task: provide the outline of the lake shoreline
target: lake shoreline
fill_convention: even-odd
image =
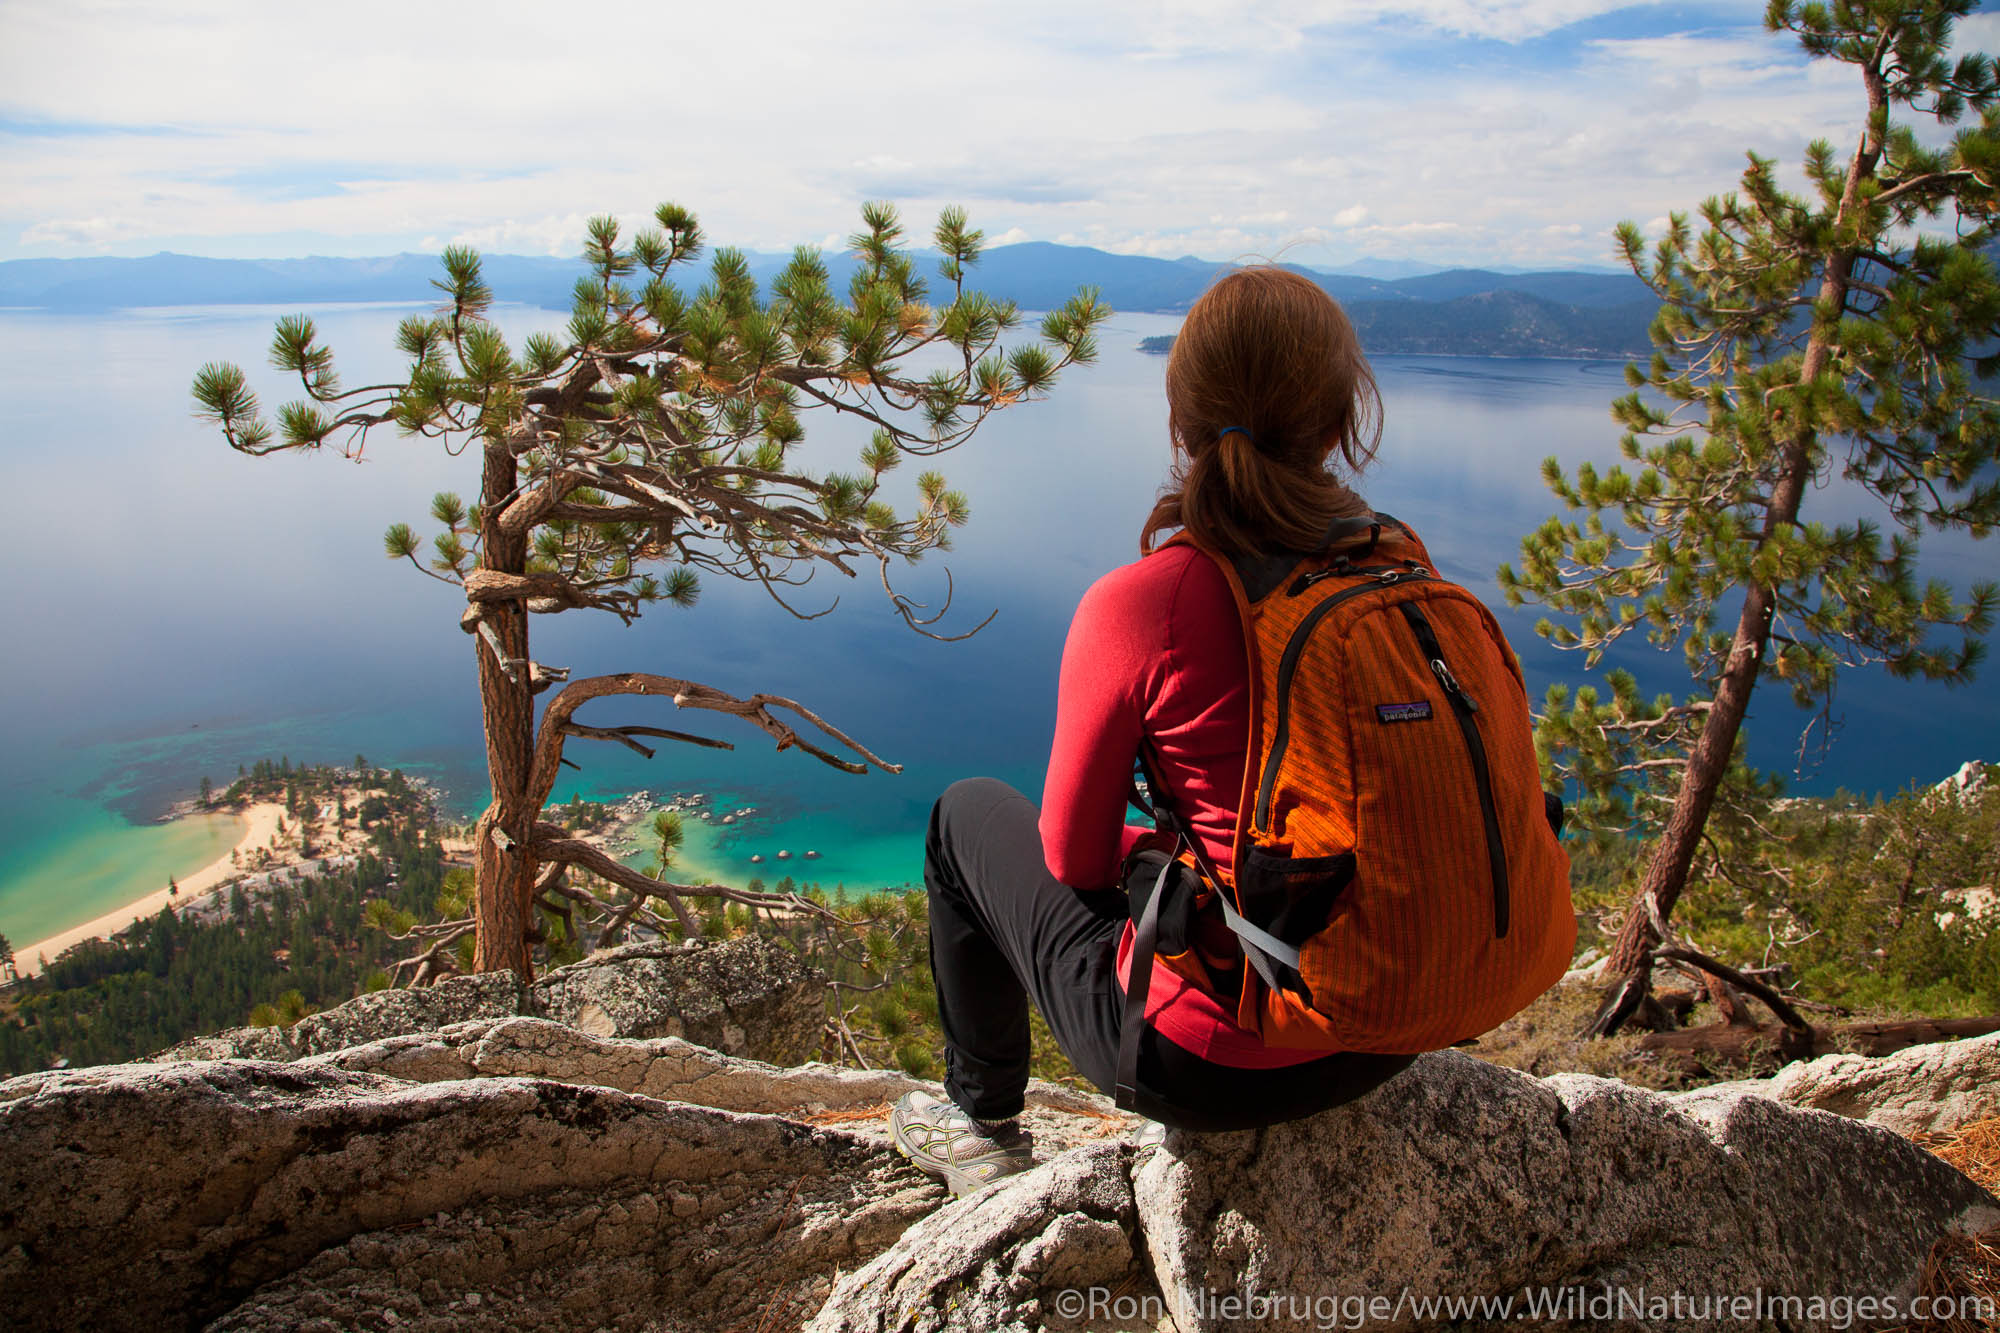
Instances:
[[[1573,365],[1598,364],[1621,367],[1626,364],[1644,360],[1649,353],[1520,352],[1516,353],[1420,351],[1367,351],[1368,362],[1436,359],[1514,362],[1550,361]],[[1172,335],[1151,335],[1135,347],[1141,355],[1163,358],[1170,353]],[[1168,346],[1152,347],[1144,345],[1162,337],[1169,339]]]
[[[596,798],[611,809],[607,821],[577,835],[633,869],[647,870],[656,858],[651,824],[658,813],[673,809],[683,817],[684,840],[665,876],[666,882],[694,887],[714,884],[740,890],[759,878],[769,887],[787,875],[803,887],[822,878],[812,872],[825,863],[815,848],[799,851],[784,847],[786,820],[762,816],[761,802],[742,793],[677,792],[658,795],[641,788],[623,795]],[[306,855],[298,845],[298,819],[288,819],[284,803],[266,800],[236,806],[175,799],[147,824],[165,827],[193,819],[234,816],[244,823],[232,846],[190,874],[169,876],[173,883],[15,949],[16,974],[24,979],[38,975],[66,950],[90,939],[109,939],[169,908],[184,913],[205,906],[228,887],[258,873],[300,868],[358,848],[347,846],[360,832],[344,826],[338,838]],[[319,816],[331,816],[336,798],[353,809],[377,788],[346,773]],[[909,883],[820,885],[830,896],[906,891],[919,886]],[[777,844],[783,853],[756,853],[751,860],[726,848],[736,835],[754,830],[762,842]],[[448,793],[418,779],[435,811],[452,818]],[[462,838],[444,837],[446,854],[470,862],[471,847]],[[698,907],[712,900],[691,896],[690,904]]]
[[[361,816],[371,799],[391,797],[397,779],[376,769],[366,772],[328,767],[296,770],[300,779],[314,773],[323,785],[316,796],[289,789],[285,800],[276,799],[276,790],[252,790],[205,804],[197,800],[176,800],[151,824],[158,827],[225,817],[242,821],[243,827],[232,845],[189,874],[167,873],[168,885],[125,901],[81,923],[48,933],[34,942],[14,949],[16,973],[23,978],[37,975],[66,950],[91,939],[108,939],[170,908],[184,915],[211,906],[223,890],[252,878],[302,870],[363,854],[371,844]],[[436,816],[440,792],[423,779],[402,779],[406,789]]]
[[[159,889],[81,924],[15,950],[17,974],[23,978],[38,975],[47,961],[53,961],[69,948],[91,939],[110,938],[169,907],[185,908],[224,889],[238,877],[243,863],[258,849],[273,844],[285,812],[281,802],[258,802],[237,813],[244,821],[243,833],[230,851],[170,887]],[[168,815],[155,822],[168,823],[191,814],[213,814],[218,812],[194,807]]]

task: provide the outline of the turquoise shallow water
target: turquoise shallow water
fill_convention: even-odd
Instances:
[[[7,938],[25,957],[32,944],[164,888],[227,855],[240,838],[244,821],[230,815],[205,815],[145,826],[132,826],[116,813],[87,802],[72,802],[74,808],[52,810],[57,816],[33,842],[19,849],[25,871],[7,882]]]
[[[0,784],[0,828],[0,931],[18,950],[143,897],[224,857],[238,841],[241,821],[225,815],[157,822],[168,803],[196,796],[202,776],[225,788],[241,763],[285,756],[300,762],[351,762],[358,750],[389,756],[398,730],[408,747],[395,761],[417,775],[471,789],[473,769],[444,762],[415,742],[417,733],[339,711],[250,726],[214,720],[169,731],[136,730],[59,749],[34,766],[7,772]]]
[[[879,888],[922,887],[922,842],[903,831],[858,838],[844,836],[824,820],[802,819],[786,822],[754,816],[740,824],[724,827],[690,817],[684,820],[684,843],[675,855],[668,879],[684,883],[721,883],[742,887],[757,879],[770,889],[789,877],[799,889],[816,885],[837,896]],[[622,856],[626,863],[644,869],[654,862],[657,854],[648,847]],[[778,859],[779,851],[790,851],[790,858]],[[753,855],[762,855],[762,863],[751,861]]]
[[[65,318],[0,312],[0,476],[14,495],[73,490],[79,451],[87,451],[99,524],[77,525],[56,506],[25,507],[11,536],[38,557],[37,577],[0,584],[0,663],[12,688],[0,697],[0,931],[18,946],[101,914],[225,853],[193,827],[151,823],[168,804],[259,759],[395,765],[439,783],[458,816],[486,799],[470,649],[454,592],[380,556],[385,524],[422,521],[433,490],[473,491],[471,464],[424,442],[381,437],[358,467],[329,457],[249,459],[232,454],[186,413],[187,378],[206,359],[236,359],[275,405],[284,387],[262,367],[274,311],[225,307]],[[594,700],[579,720],[679,727],[736,742],[733,753],[666,745],[654,760],[581,740],[557,798],[698,791],[764,812],[750,827],[692,835],[682,869],[861,888],[918,883],[929,803],[953,779],[989,773],[1036,794],[1053,724],[1055,671],[1070,610],[1095,576],[1135,556],[1136,533],[1165,465],[1162,360],[1135,351],[1140,337],[1173,330],[1172,318],[1128,316],[1106,335],[1102,364],[1069,377],[1052,400],[1003,413],[940,466],[973,504],[951,554],[898,576],[920,600],[942,599],[942,562],[954,573],[956,630],[997,608],[995,623],[967,643],[932,643],[901,628],[870,577],[822,580],[803,591],[802,606],[836,614],[801,623],[754,590],[709,582],[694,611],[657,610],[633,627],[570,615],[537,619],[535,656],[582,674],[636,668],[689,677],[744,695],[761,690],[802,699],[907,771],[855,777],[831,771],[726,718],[679,714],[663,700]],[[1541,457],[1615,459],[1608,404],[1623,388],[1615,364],[1387,357],[1378,362],[1388,426],[1366,493],[1423,533],[1443,571],[1498,603],[1492,571],[1554,507],[1536,474]],[[1795,757],[1806,716],[1766,689],[1749,723],[1752,758],[1806,791],[1882,791],[1943,778],[1969,757],[2000,758],[2000,690],[1951,691],[1850,672],[1834,704],[1834,745],[1801,771]],[[395,372],[387,351],[400,308],[330,308],[315,312],[351,383]],[[1501,612],[1537,696],[1551,679],[1581,680],[1580,664],[1533,637],[1534,612]],[[1925,539],[1927,570],[1960,586],[1995,572],[1994,549],[1963,539]],[[861,439],[840,424],[809,420],[808,466],[842,466]],[[1624,653],[1649,690],[1678,686],[1678,658]],[[1822,520],[1866,510],[1837,484],[1813,495]],[[512,333],[560,324],[560,315],[514,307],[500,316]]]
[[[922,886],[923,846],[930,801],[963,772],[924,768],[892,777],[870,776],[886,790],[874,793],[841,790],[837,777],[820,800],[802,799],[797,783],[807,775],[786,775],[761,788],[719,784],[686,788],[713,794],[711,822],[684,814],[685,841],[675,861],[675,878],[687,883],[699,878],[738,886],[760,878],[768,888],[789,876],[799,888],[815,884],[833,894]],[[1032,794],[1039,794],[1040,769],[981,769]],[[730,825],[721,825],[719,815],[753,807],[757,813]],[[650,849],[624,858],[638,866],[652,858]],[[676,790],[646,786],[662,800]]]

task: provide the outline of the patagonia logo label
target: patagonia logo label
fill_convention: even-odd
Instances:
[[[1376,705],[1378,720],[1383,723],[1405,722],[1429,719],[1433,715],[1430,701],[1420,701],[1414,702]]]

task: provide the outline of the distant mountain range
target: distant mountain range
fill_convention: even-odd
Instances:
[[[1516,356],[1622,357],[1647,351],[1646,329],[1658,303],[1634,276],[1608,271],[1432,270],[1394,278],[1381,274],[1423,267],[1372,260],[1369,273],[1335,273],[1287,265],[1317,282],[1343,304],[1372,352]],[[222,260],[163,253],[145,258],[37,259],[0,262],[0,306],[84,313],[145,306],[419,301],[435,299],[436,257],[412,254],[356,259]],[[1114,310],[1161,313],[1183,312],[1227,265],[1190,257],[1168,260],[1029,241],[988,250],[970,277],[979,288],[1033,310],[1058,305],[1083,284],[1095,285]],[[484,276],[499,300],[564,309],[583,266],[576,260],[494,254],[484,256]],[[754,276],[764,285],[790,260],[786,254],[753,252],[747,256]],[[825,256],[837,290],[844,287],[855,261],[847,255]]]

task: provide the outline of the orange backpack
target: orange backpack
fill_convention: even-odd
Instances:
[[[1421,541],[1396,519],[1377,514],[1336,524],[1320,553],[1282,562],[1217,560],[1236,597],[1247,640],[1251,723],[1230,875],[1219,875],[1182,821],[1147,755],[1140,756],[1162,828],[1177,834],[1177,861],[1156,853],[1160,873],[1134,888],[1135,959],[1161,956],[1201,985],[1214,979],[1185,945],[1158,948],[1160,916],[1180,908],[1219,909],[1243,954],[1236,1021],[1274,1048],[1407,1054],[1442,1048],[1495,1028],[1555,983],[1570,963],[1576,930],[1560,833],[1561,801],[1542,790],[1523,676],[1496,620],[1474,595],[1438,576]],[[1118,1092],[1129,1100],[1150,968],[1131,971]],[[1171,875],[1183,862],[1200,873]]]

